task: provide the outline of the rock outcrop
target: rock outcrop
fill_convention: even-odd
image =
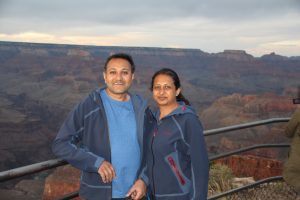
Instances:
[[[29,180],[25,179],[27,180],[22,180],[15,185],[14,188],[10,189],[0,189],[0,198],[4,200],[32,200],[43,199],[44,184],[44,180]]]
[[[224,164],[231,168],[234,175],[238,177],[252,177],[256,180],[260,180],[266,178],[274,176],[278,176],[282,174],[283,164],[283,162],[277,160],[265,158],[254,156],[241,156],[235,155],[228,158],[226,158],[215,161],[215,163]]]
[[[56,199],[65,195],[75,192],[79,190],[79,183],[80,171],[68,165],[57,168],[51,175],[50,175],[46,178],[43,196],[43,200],[51,200]],[[80,200],[81,198],[77,197],[79,198],[75,198],[75,199]]]
[[[210,129],[240,124],[272,118],[274,116],[279,117],[289,117],[296,108],[296,106],[291,103],[291,99],[285,97],[267,93],[259,95],[248,95],[234,94],[223,97],[217,100],[208,108],[202,112],[201,119],[204,125],[205,129]],[[272,143],[288,143],[289,139],[285,136],[283,132],[285,125],[284,123],[280,123],[276,124],[273,124],[244,129],[212,136],[206,138],[208,147],[211,153],[219,153],[257,144]],[[286,150],[270,149],[261,149],[259,150],[251,151],[250,154],[255,155],[259,155],[271,158],[277,158],[282,159],[287,157]]]
[[[217,53],[216,56],[220,58],[226,58],[224,59],[239,61],[244,62],[248,62],[254,60],[254,57],[251,55],[246,53],[246,51],[242,50],[223,50],[225,51],[221,53]]]

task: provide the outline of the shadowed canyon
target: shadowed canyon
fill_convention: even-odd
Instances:
[[[292,104],[292,99],[297,96],[297,89],[300,84],[300,57],[285,57],[272,53],[259,57],[255,57],[242,50],[225,50],[219,53],[207,53],[197,49],[154,48],[132,47],[85,46],[4,42],[0,42],[0,132],[1,136],[0,145],[0,171],[43,161],[54,158],[51,149],[51,143],[68,112],[84,97],[92,90],[104,86],[102,75],[105,58],[114,53],[123,52],[131,54],[137,67],[134,81],[131,91],[140,93],[149,100],[152,106],[151,94],[149,90],[151,76],[157,70],[164,67],[168,67],[177,71],[182,81],[183,93],[191,102],[196,109],[205,129],[211,129],[259,120],[278,117],[290,117],[296,106]],[[248,129],[206,138],[209,152],[213,154],[259,143],[283,143],[288,141],[283,134],[284,122],[276,125],[269,125]],[[248,154],[262,156],[266,158],[282,159],[286,158],[286,151],[269,150],[252,151]]]

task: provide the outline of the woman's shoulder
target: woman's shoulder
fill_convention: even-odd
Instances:
[[[195,112],[184,112],[178,115],[177,116],[178,121],[180,121],[180,124],[190,126],[199,126],[197,125],[201,124],[200,120],[198,116]]]

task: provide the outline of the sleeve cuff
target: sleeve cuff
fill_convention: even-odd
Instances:
[[[98,157],[94,164],[94,166],[97,172],[98,172],[98,170],[101,164],[103,163],[104,159],[105,158],[99,157]]]
[[[146,167],[144,168],[143,169],[139,176],[139,179],[142,179],[146,185],[147,186],[149,186],[149,179],[147,175],[145,173]]]

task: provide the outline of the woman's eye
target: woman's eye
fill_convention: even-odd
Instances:
[[[164,89],[169,90],[173,87],[170,86],[165,86]]]
[[[160,90],[161,87],[159,86],[154,86],[153,89],[156,90]]]

